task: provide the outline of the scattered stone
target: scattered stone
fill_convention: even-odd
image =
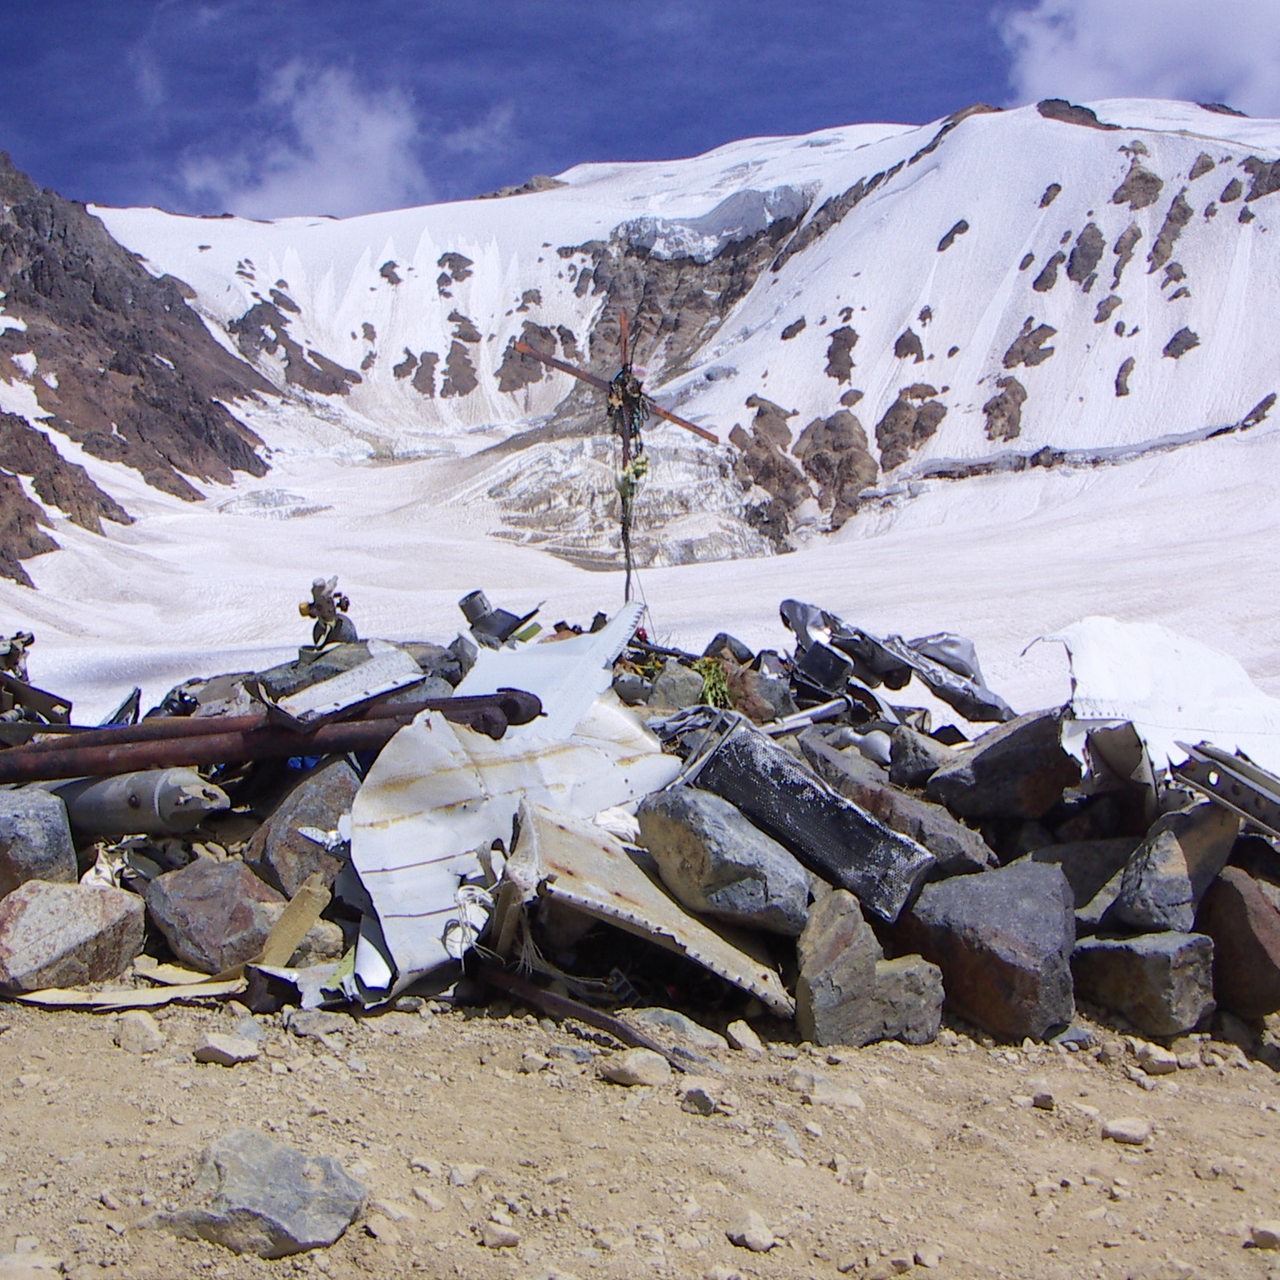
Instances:
[[[1280,1009],[1280,912],[1259,882],[1239,867],[1227,866],[1205,894],[1197,919],[1197,927],[1213,939],[1213,992],[1221,1007],[1243,1018],[1261,1018]]]
[[[656,1086],[670,1082],[673,1069],[664,1057],[652,1050],[644,1048],[633,1048],[601,1060],[599,1068],[601,1074],[607,1081],[626,1086]]]
[[[703,676],[672,657],[668,660],[654,680],[647,705],[656,710],[671,710],[699,704],[703,701]]]
[[[338,1161],[330,1157],[308,1155],[278,1143],[253,1130],[239,1129],[214,1142],[202,1154],[200,1168],[192,1192],[199,1204],[174,1212],[153,1215],[142,1224],[165,1228],[184,1238],[201,1238],[236,1251],[271,1259],[334,1244],[365,1205],[366,1190],[346,1173]]]
[[[1139,1048],[1137,1054],[1138,1066],[1149,1076],[1157,1076],[1173,1074],[1179,1070],[1178,1056],[1159,1044],[1143,1043]]]
[[[280,802],[254,835],[244,856],[244,861],[269,885],[290,900],[313,873],[321,872],[325,886],[331,883],[346,862],[346,857],[330,851],[303,833],[304,827],[325,831],[335,830],[342,815],[350,811],[359,783],[357,776],[344,757],[328,760],[304,776]]]
[[[1061,867],[1071,887],[1077,912],[1088,906],[1115,876],[1122,871],[1137,847],[1138,841],[1132,838],[1121,837],[1095,840],[1081,840],[1050,844],[1035,850],[1020,859],[1046,863],[1055,863]]]
[[[30,879],[62,883],[75,883],[78,878],[78,867],[65,805],[60,798],[38,787],[0,788],[0,899]]]
[[[637,809],[642,843],[654,856],[665,884],[684,905],[722,920],[795,937],[805,926],[810,886],[804,869],[784,847],[752,825],[728,800],[693,787],[676,786],[647,797]]]
[[[1079,996],[1121,1014],[1144,1035],[1166,1037],[1192,1030],[1214,1010],[1213,979],[1214,943],[1204,934],[1164,932],[1128,937],[1096,937],[1080,940],[1072,953],[1071,966]]]
[[[727,1051],[730,1045],[725,1038],[714,1031],[701,1025],[678,1011],[659,1007],[648,1007],[631,1013],[628,1020],[651,1032],[656,1032],[660,1036],[664,1033],[679,1043],[705,1053],[718,1053]]]
[[[466,1163],[450,1166],[448,1180],[451,1186],[463,1188],[471,1186],[481,1178],[490,1173],[486,1165],[472,1163]]]
[[[889,769],[889,779],[893,785],[903,787],[922,787],[937,769],[951,762],[955,754],[954,749],[905,725],[894,726],[891,736],[891,761]]]
[[[1069,959],[1075,939],[1072,891],[1058,866],[1026,863],[924,886],[916,905],[899,921],[898,940],[941,968],[948,1006],[993,1034],[1015,1040],[1044,1038],[1052,1029],[1070,1023],[1075,1012]]]
[[[875,966],[884,953],[874,933],[864,920],[856,898],[846,890],[834,890],[815,904],[797,946],[800,973],[796,987],[796,1023],[802,1038],[820,1044],[865,1044],[876,1038],[873,1029],[879,1025],[875,988]]]
[[[738,1099],[726,1090],[721,1082],[705,1078],[685,1076],[680,1085],[680,1098],[681,1110],[693,1114],[707,1116],[715,1114],[731,1114],[738,1109]]]
[[[1255,1248],[1265,1250],[1280,1250],[1280,1219],[1270,1219],[1253,1224],[1250,1228],[1250,1243]]]
[[[757,1211],[749,1209],[743,1217],[729,1227],[726,1232],[727,1237],[733,1245],[758,1253],[767,1252],[775,1246],[777,1241],[773,1231]]]
[[[155,1052],[164,1047],[166,1040],[164,1031],[153,1015],[144,1010],[132,1010],[122,1014],[117,1023],[114,1034],[115,1043],[124,1051],[139,1056]]]
[[[412,1195],[432,1212],[436,1213],[443,1212],[447,1205],[428,1187],[421,1185],[417,1185],[412,1188]]]
[[[228,1067],[256,1060],[260,1057],[261,1050],[256,1042],[245,1037],[213,1032],[203,1036],[192,1053],[196,1061],[203,1064],[213,1064]]]
[[[1239,817],[1211,801],[1202,801],[1158,818],[1126,866],[1119,895],[1112,910],[1117,920],[1138,930],[1191,932],[1198,905],[1209,886],[1224,868],[1239,830]]]
[[[0,900],[0,989],[27,991],[107,981],[120,975],[141,952],[145,936],[145,910],[140,897],[116,888],[28,880]]]
[[[282,907],[284,899],[262,881],[244,863],[234,860],[219,862],[201,857],[187,866],[160,876],[147,885],[146,908],[178,959],[202,972],[216,974],[252,959],[260,952],[278,913],[265,909],[269,906]]]
[[[1080,765],[1061,745],[1061,711],[1040,711],[1020,716],[981,736],[971,747],[956,752],[956,758],[933,773],[925,786],[927,796],[942,803],[960,817],[973,818],[1002,817],[1038,820],[1061,800],[1064,789],[1080,781]]]
[[[64,1275],[64,1261],[52,1255],[30,1251],[17,1250],[13,1252],[0,1254],[0,1280],[53,1280]]]
[[[942,1249],[933,1245],[926,1245],[917,1249],[914,1254],[914,1264],[927,1269],[935,1269],[940,1266],[945,1255]]]
[[[1104,1140],[1110,1140],[1122,1145],[1144,1146],[1152,1139],[1152,1126],[1150,1121],[1140,1117],[1118,1117],[1104,1123],[1101,1135]]]
[[[726,1032],[728,1042],[733,1048],[746,1053],[753,1058],[764,1057],[764,1044],[751,1026],[743,1020],[736,1020],[728,1025]]]
[[[494,1249],[507,1248],[516,1248],[520,1243],[520,1237],[517,1231],[508,1225],[492,1221],[485,1221],[480,1228],[480,1240],[485,1247]]]

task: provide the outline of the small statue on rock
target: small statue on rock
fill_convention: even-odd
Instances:
[[[356,628],[348,615],[350,604],[349,598],[343,593],[336,590],[338,580],[336,576],[326,580],[320,577],[313,581],[311,588],[311,600],[302,602],[298,605],[300,616],[316,619],[313,629],[313,644],[318,648],[340,643],[355,643],[358,639]]]

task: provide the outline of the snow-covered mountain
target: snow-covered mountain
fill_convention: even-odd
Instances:
[[[859,539],[983,536],[992,544],[1065,521],[1079,553],[1103,518],[1081,495],[1111,506],[1170,488],[1221,536],[1246,491],[1275,465],[1271,411],[1280,379],[1280,335],[1269,313],[1280,282],[1280,247],[1271,229],[1280,206],[1280,124],[1181,103],[1124,100],[1079,107],[1053,101],[1005,113],[980,106],[923,127],[858,125],[802,137],[745,140],[684,161],[582,165],[517,195],[345,219],[185,218],[147,209],[91,210],[170,292],[181,291],[219,346],[218,386],[188,388],[192,404],[223,405],[250,457],[222,451],[218,468],[195,448],[212,440],[209,425],[191,419],[192,461],[167,444],[166,461],[206,495],[198,527],[211,546],[243,522],[268,530],[255,583],[284,577],[283,544],[312,543],[317,573],[342,556],[329,537],[335,518],[363,527],[366,548],[381,544],[375,517],[395,515],[405,536],[442,512],[450,534],[540,549],[589,568],[616,563],[614,456],[598,395],[514,352],[516,339],[609,376],[617,367],[618,314],[631,317],[650,394],[720,436],[718,448],[656,421],[647,432],[652,466],[637,520],[641,563],[689,565],[835,542],[847,564]],[[0,409],[32,425],[138,524],[82,536],[65,504],[19,479],[67,550],[22,561],[41,592],[77,589],[91,560],[145,577],[176,520],[196,525],[132,452],[87,437],[56,397],[73,358],[110,369],[110,354],[56,351],[25,312],[27,295],[1,279]],[[144,324],[114,337],[124,360],[183,367]],[[106,436],[147,435],[113,419]],[[6,454],[0,469],[30,475]],[[1226,453],[1220,439],[1254,442]]]

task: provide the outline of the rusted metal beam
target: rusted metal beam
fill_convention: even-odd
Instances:
[[[0,751],[0,783],[23,783],[68,778],[105,776],[145,769],[237,763],[264,759],[378,750],[425,706],[419,703],[376,708],[379,714],[362,719],[328,724],[304,733],[266,725],[261,717],[205,718],[201,732],[191,732],[201,720],[173,719],[165,727],[192,726],[171,734],[145,738],[102,740],[124,730],[100,729],[52,743],[36,744]],[[522,691],[505,691],[496,695],[430,701],[447,718],[499,739],[510,723],[525,723],[542,708],[538,698]],[[232,728],[236,721],[249,723],[247,727]],[[128,728],[141,729],[158,721]]]

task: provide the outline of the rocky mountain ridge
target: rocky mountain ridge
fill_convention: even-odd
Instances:
[[[484,505],[494,534],[589,564],[614,562],[613,452],[595,395],[514,351],[517,339],[609,377],[617,366],[618,314],[631,317],[647,387],[662,403],[718,432],[724,446],[710,449],[655,424],[635,553],[642,564],[759,555],[782,549],[946,480],[1046,466],[1105,465],[1265,423],[1275,401],[1276,336],[1260,321],[1280,274],[1269,225],[1280,180],[1280,127],[1186,104],[1121,101],[1082,106],[1052,101],[1005,113],[980,105],[924,127],[857,126],[794,139],[751,139],[684,162],[582,166],[514,197],[338,220],[294,218],[270,223],[176,217],[151,210],[94,210],[118,242],[144,257],[165,325],[112,328],[113,350],[51,346],[28,315],[37,290],[4,286],[11,399],[26,385],[53,436],[127,463],[169,492],[192,497],[191,479],[228,481],[233,469],[260,476],[284,414],[320,423],[369,461],[443,455],[459,461],[456,479],[430,499]],[[123,378],[134,414],[106,431],[86,405]],[[157,420],[187,422],[188,446],[159,440]],[[152,386],[187,406],[163,410]]]

